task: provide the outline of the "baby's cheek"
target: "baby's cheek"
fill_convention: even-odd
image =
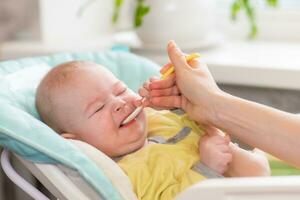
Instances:
[[[99,121],[97,122],[98,124],[98,128],[100,128],[103,133],[103,131],[107,132],[111,132],[114,131],[115,127],[115,123],[112,115],[108,112],[104,112],[99,115]]]
[[[141,119],[142,131],[145,133],[147,130],[147,120],[145,111],[143,110],[141,114]]]

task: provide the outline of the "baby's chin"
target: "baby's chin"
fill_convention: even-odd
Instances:
[[[125,145],[121,145],[116,149],[115,145],[113,148],[113,149],[106,151],[102,150],[104,149],[98,149],[107,155],[108,156],[112,158],[116,158],[120,157],[125,156],[128,154],[134,153],[135,152],[139,150],[144,147],[147,143],[147,141],[146,137],[141,140],[134,142],[136,143],[132,143]]]
[[[139,131],[135,132],[135,134],[131,135],[131,136],[130,140],[127,140],[127,144],[124,145],[125,148],[119,153],[123,155],[124,155],[132,153],[139,150],[140,149],[144,147],[144,146],[147,142],[147,134],[145,126],[144,129]]]
[[[144,111],[142,111],[133,122],[129,122],[127,126],[126,125],[120,128],[119,129],[119,136],[123,141],[123,145],[120,145],[124,147],[119,153],[123,155],[131,153],[138,150],[143,147],[147,139],[147,125],[146,116]]]
[[[125,149],[127,150],[125,151],[120,154],[125,155],[135,152],[136,151],[137,151],[142,148],[147,144],[147,140],[145,136],[144,138],[138,141],[138,143],[136,143],[128,148],[129,149]]]

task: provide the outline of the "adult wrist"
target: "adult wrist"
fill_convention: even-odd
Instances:
[[[228,111],[230,104],[232,101],[234,97],[231,95],[221,90],[212,94],[212,101],[210,102],[212,107],[211,108],[211,113],[208,120],[210,124],[215,125],[213,126],[219,127],[223,122],[224,117]]]

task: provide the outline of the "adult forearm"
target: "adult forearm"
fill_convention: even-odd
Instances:
[[[225,94],[220,95],[214,100],[215,112],[215,116],[211,119],[211,123],[222,130],[248,144],[258,148],[292,164],[292,165],[300,167],[300,120],[299,116],[281,111],[259,104],[239,98],[223,93]]]

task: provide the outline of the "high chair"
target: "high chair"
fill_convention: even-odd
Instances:
[[[49,199],[47,197],[26,182],[14,172],[13,168],[10,164],[10,158],[13,153],[33,175],[58,199],[82,200],[87,199],[120,200],[136,200],[130,181],[116,163],[101,152],[93,147],[83,142],[63,139],[47,126],[41,122],[34,105],[35,89],[42,78],[54,65],[73,60],[89,60],[103,65],[113,72],[117,77],[125,82],[135,92],[150,76],[158,74],[158,67],[155,63],[127,52],[109,51],[110,52],[94,53],[58,54],[50,56],[20,59],[0,63],[0,143],[5,149],[2,154],[1,159],[2,168],[14,182],[35,199]],[[177,200],[209,199],[213,200],[226,199],[260,199],[267,200],[300,199],[300,177],[296,176],[283,177],[251,178],[235,178],[209,179],[192,186],[177,196]]]

